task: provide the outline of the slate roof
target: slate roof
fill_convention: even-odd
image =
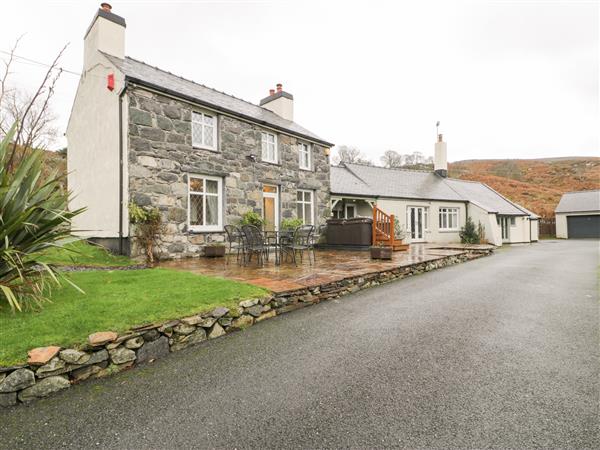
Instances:
[[[105,57],[109,59],[129,80],[191,101],[198,104],[208,106],[218,110],[239,116],[260,124],[264,124],[283,131],[311,140],[329,147],[333,145],[296,123],[285,119],[278,115],[262,107],[173,74],[129,57],[123,59],[104,53]]]
[[[473,203],[489,212],[494,212],[503,215],[531,215],[525,209],[515,204],[488,186],[483,183],[449,178],[445,180],[463,199],[468,200]]]
[[[372,197],[407,198],[411,199],[471,202],[487,211],[505,215],[523,216],[527,215],[537,218],[535,214],[512,202],[483,183],[441,177],[430,171],[423,171],[400,169],[390,169],[379,167],[356,164],[346,164],[342,166],[335,166],[331,168],[331,194]]]
[[[596,212],[600,211],[600,190],[592,190],[588,191],[569,192],[564,194],[555,210],[556,213],[575,212]]]

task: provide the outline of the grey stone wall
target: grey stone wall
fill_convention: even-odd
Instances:
[[[196,108],[186,103],[137,88],[128,91],[129,111],[128,165],[129,175],[129,200],[141,205],[152,205],[161,209],[166,226],[166,232],[160,249],[162,257],[174,258],[194,256],[202,253],[202,248],[206,243],[225,240],[225,233],[193,233],[188,230],[187,219],[187,173],[222,177],[224,194],[223,224],[235,224],[245,212],[252,210],[262,215],[262,184],[278,184],[280,193],[280,219],[296,217],[296,189],[314,190],[316,223],[322,224],[329,215],[330,168],[326,148],[312,144],[313,171],[299,170],[297,138],[277,133],[279,165],[261,162],[261,127],[229,116],[218,115],[218,152],[192,148],[191,125],[191,114]],[[131,249],[134,255],[139,252],[134,244]],[[249,161],[248,156],[255,156],[255,162]]]

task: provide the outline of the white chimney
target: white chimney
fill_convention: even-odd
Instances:
[[[84,37],[84,70],[88,70],[89,68],[97,63],[98,56],[97,52],[101,52],[123,59],[125,48],[125,19],[113,13],[111,5],[107,3],[102,3],[100,8],[97,12]]]
[[[288,120],[293,121],[293,96],[282,89],[282,84],[280,83],[276,85],[276,90],[271,89],[269,92],[269,96],[264,98],[260,102],[260,106],[261,106],[277,114],[283,118]]]
[[[443,140],[442,134],[438,134],[438,140],[435,144],[434,159],[434,172],[443,178],[447,177],[447,149],[446,144]]]

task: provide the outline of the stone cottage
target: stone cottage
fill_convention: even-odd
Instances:
[[[74,192],[71,208],[87,207],[87,211],[75,220],[74,227],[79,234],[126,254],[131,251],[128,205],[132,201],[142,206],[152,205],[160,209],[166,226],[162,252],[170,257],[192,256],[201,253],[204,243],[224,240],[223,225],[236,223],[246,211],[254,211],[263,217],[268,228],[277,229],[282,219],[297,217],[310,224],[321,224],[330,214],[330,177],[329,152],[332,145],[293,121],[293,96],[283,90],[281,83],[256,105],[226,94],[125,56],[125,19],[111,12],[111,6],[103,2],[84,37],[84,65],[67,130],[69,187]]]

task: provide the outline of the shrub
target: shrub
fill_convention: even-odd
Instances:
[[[17,166],[10,170],[14,154],[9,149],[11,140],[14,136],[16,124],[8,133],[0,142],[0,303],[7,302],[11,309],[21,311],[24,304],[31,303],[39,305],[47,299],[48,287],[54,284],[59,284],[59,279],[63,279],[53,266],[37,260],[37,256],[45,250],[62,246],[67,241],[71,231],[71,220],[77,215],[84,211],[84,207],[73,211],[68,210],[69,193],[62,187],[64,176],[59,176],[55,171],[42,180],[43,152],[33,151],[25,153]]]
[[[478,243],[482,244],[486,242],[485,231],[485,229],[481,222],[478,222],[477,230],[478,242]]]
[[[397,218],[394,222],[394,231],[395,239],[400,240],[404,240],[408,235],[409,234],[407,229],[401,226],[401,225],[398,219]]]
[[[461,243],[474,244],[479,242],[479,238],[477,230],[475,225],[471,218],[472,217],[467,216],[466,222],[464,227],[462,227],[459,234],[461,239]]]
[[[239,223],[240,226],[247,225],[252,225],[257,227],[262,228],[264,224],[264,220],[261,215],[253,211],[248,211],[242,215],[242,217]]]
[[[303,225],[303,220],[298,218],[288,219],[289,218],[284,218],[281,222],[280,226],[282,230],[291,229],[295,229]]]
[[[155,260],[154,250],[158,245],[164,232],[164,225],[162,222],[162,217],[160,212],[157,208],[144,206],[142,207],[133,202],[129,204],[129,215],[130,223],[134,225],[134,231],[135,237],[139,244],[144,250],[145,257],[148,264],[153,264]]]

